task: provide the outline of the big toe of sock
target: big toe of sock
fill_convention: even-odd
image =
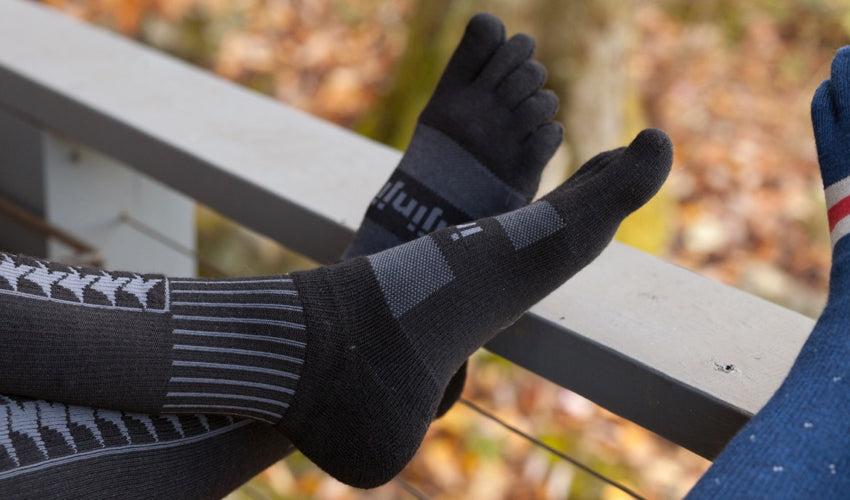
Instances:
[[[468,23],[465,31],[464,42],[480,46],[485,46],[494,49],[505,40],[505,27],[502,21],[496,16],[490,13],[482,12],[473,16]]]
[[[839,110],[843,111],[842,116],[847,116],[850,112],[850,46],[845,46],[840,49],[834,57],[831,66],[831,71],[830,80],[832,84],[833,96],[835,105]]]
[[[822,177],[825,186],[829,186],[850,175],[850,163],[847,158],[850,153],[850,146],[845,138],[850,134],[850,47],[844,47],[837,52],[832,62],[830,79],[823,82],[814,94],[811,106],[811,115]]]
[[[449,61],[440,83],[441,87],[467,84],[473,81],[501,45],[505,42],[506,34],[505,26],[499,18],[489,13],[479,13],[471,19],[457,48]]]
[[[673,152],[671,141],[665,133],[656,129],[645,129],[637,135],[628,147],[602,153],[587,162],[577,173],[549,195],[553,203],[558,204],[562,201],[570,206],[597,207],[591,210],[580,210],[586,215],[595,219],[593,223],[611,222],[618,225],[621,220],[640,207],[655,195],[668,176],[672,164]]]
[[[655,195],[666,180],[672,166],[673,154],[672,144],[666,133],[657,129],[646,129],[639,133],[619,158],[613,158],[607,167],[598,172],[597,176],[605,191],[603,197],[620,208],[626,215],[639,208]]]
[[[850,174],[850,168],[846,167],[847,156],[847,147],[843,139],[840,127],[840,121],[833,98],[832,84],[831,80],[825,80],[818,88],[813,97],[811,105],[811,116],[818,156],[818,161],[825,188]]]

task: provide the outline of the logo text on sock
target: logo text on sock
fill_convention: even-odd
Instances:
[[[471,223],[463,224],[455,226],[455,231],[451,234],[451,238],[453,241],[457,241],[462,238],[464,238],[483,231],[483,228],[478,225],[476,221]]]
[[[390,180],[379,192],[370,204],[381,212],[389,206],[394,212],[402,216],[407,222],[406,229],[417,236],[421,236],[444,228],[449,225],[443,217],[444,209],[438,206],[429,207],[411,196],[408,190],[404,189],[406,185],[404,181],[396,180]]]

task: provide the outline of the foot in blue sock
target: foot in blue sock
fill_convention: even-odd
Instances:
[[[839,51],[833,62],[831,78],[819,86],[812,103],[812,116],[820,166],[826,193],[828,216],[833,248],[833,260],[828,303],[784,383],[764,408],[740,431],[689,495],[689,498],[761,498],[784,499],[815,498],[820,499],[847,498],[850,494],[850,382],[850,238],[846,237],[850,231],[850,46]]]

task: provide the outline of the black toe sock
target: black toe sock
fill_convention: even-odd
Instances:
[[[308,343],[304,372],[289,412],[279,426],[308,457],[344,481],[364,488],[379,485],[396,475],[415,453],[444,394],[449,380],[469,354],[516,320],[526,310],[594,259],[609,243],[622,219],[649,199],[665,180],[672,160],[672,150],[667,136],[651,129],[640,134],[630,147],[595,157],[577,176],[534,204],[500,216],[447,228],[396,248],[310,273],[297,273],[293,276],[304,300],[305,319],[314,340]],[[309,395],[327,390],[332,385],[335,398],[314,398]]]
[[[432,97],[421,115],[412,140],[398,167],[374,199],[353,241],[342,257],[347,259],[384,250],[448,226],[502,213],[526,205],[537,191],[541,171],[562,141],[563,127],[551,121],[557,109],[557,99],[553,93],[541,90],[547,74],[542,65],[533,59],[534,41],[526,35],[517,35],[506,41],[504,24],[491,14],[478,14],[471,20]],[[465,369],[452,379],[437,417],[448,410],[460,395],[465,379]]]

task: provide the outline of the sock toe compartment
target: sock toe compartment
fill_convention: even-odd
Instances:
[[[531,59],[534,53],[536,44],[532,37],[524,33],[520,33],[513,36],[506,42],[498,48],[481,72],[476,80],[478,84],[494,87],[498,85],[503,79],[517,68],[525,61]]]
[[[496,88],[496,92],[508,108],[513,109],[525,100],[535,94],[544,84],[547,76],[547,72],[544,66],[539,62],[535,60],[528,60],[523,63],[500,83]]]

